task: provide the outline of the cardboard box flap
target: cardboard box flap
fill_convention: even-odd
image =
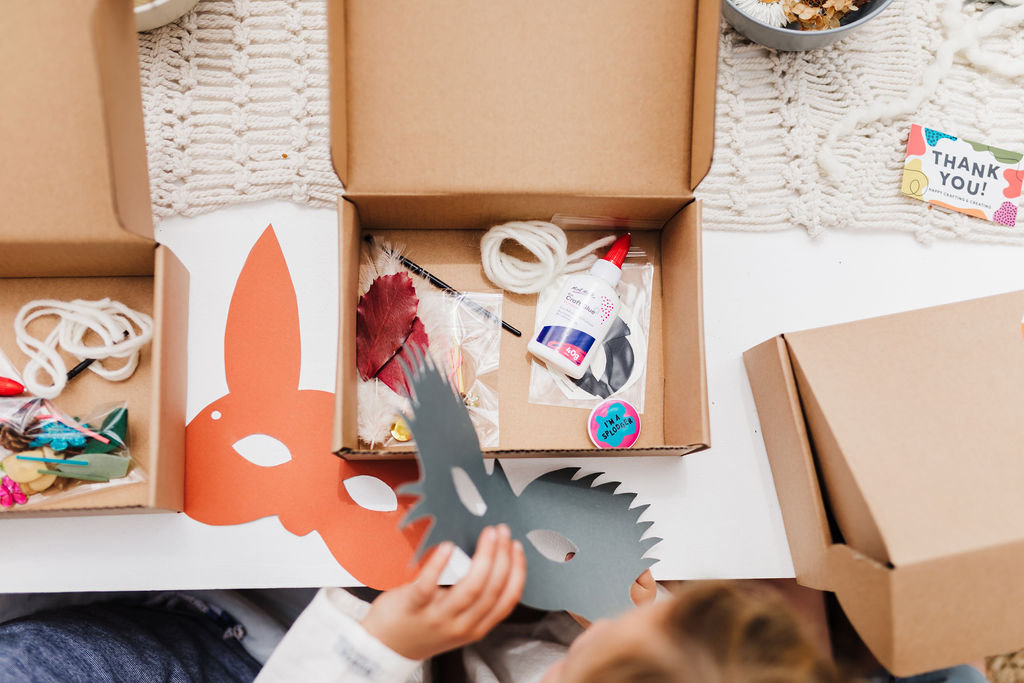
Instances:
[[[720,29],[720,2],[703,0],[699,3],[697,19],[691,136],[690,189],[694,190],[710,170],[713,155],[719,35]]]
[[[1024,643],[1024,622],[1016,611],[1006,606],[1019,604],[1024,597],[1024,585],[1019,569],[1024,560],[1024,541],[990,548],[893,569],[883,566],[845,545],[835,545],[828,549],[827,558],[830,581],[828,589],[834,591],[844,611],[860,636],[878,660],[894,675],[906,677],[1020,649]]]
[[[786,344],[782,337],[775,337],[744,353],[744,360],[751,386],[766,448],[773,456],[769,460],[784,522],[788,541],[797,577],[803,585],[825,590],[825,552],[833,540],[802,413],[800,399],[790,363]]]
[[[0,44],[0,85],[5,101],[0,113],[0,145],[4,151],[0,167],[0,184],[4,189],[4,219],[0,224],[0,276],[149,274],[153,269],[152,227],[134,21],[131,4],[114,0],[69,0],[58,2],[10,4],[0,20],[5,38]]]
[[[642,3],[620,0],[598,3],[576,0],[561,2],[482,3],[460,0],[425,3],[412,1],[336,0],[331,1],[331,133],[334,163],[350,194],[540,194],[689,197],[710,163],[719,5],[713,0],[652,0]]]
[[[805,409],[812,403],[818,408],[806,414],[818,461],[844,538],[850,546],[897,567],[1009,543],[1024,537],[1024,498],[1018,493],[1024,470],[1019,444],[1024,443],[1024,423],[1019,412],[1024,400],[1024,340],[1021,335],[1024,292],[1020,292],[786,335]],[[842,517],[842,506],[871,512]]]

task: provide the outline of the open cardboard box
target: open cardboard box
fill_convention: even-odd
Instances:
[[[154,316],[156,334],[131,380],[112,384],[87,371],[74,380],[54,403],[65,412],[83,416],[98,405],[126,401],[129,413],[129,444],[136,466],[145,473],[146,481],[101,489],[55,502],[45,502],[45,494],[34,496],[30,505],[0,512],[19,516],[60,511],[182,510],[183,499],[184,421],[188,272],[168,249],[154,245],[142,116],[136,37],[131,3],[115,0],[66,0],[59,2],[11,4],[3,14],[4,41],[0,42],[0,87],[5,105],[0,109],[0,146],[5,152],[0,179],[6,212],[0,226],[0,346],[19,368],[27,361],[14,343],[13,321],[20,307],[32,299],[113,299]],[[44,325],[29,329],[42,336]],[[78,360],[68,357],[69,368]]]
[[[834,591],[855,628],[878,659],[897,676],[910,675],[1024,647],[1024,614],[1017,607],[1024,599],[1024,498],[1021,494],[1024,466],[1020,445],[1024,442],[1024,339],[1021,335],[1024,291],[780,336],[747,351],[745,359],[799,582],[812,588]]]
[[[505,294],[502,317],[525,332],[521,339],[503,332],[497,387],[500,404],[500,446],[487,456],[598,455],[679,455],[709,446],[709,432],[702,319],[700,209],[692,190],[708,171],[712,154],[719,9],[718,0],[630,0],[502,3],[330,0],[329,15],[332,156],[348,195],[339,203],[341,316],[334,451],[351,459],[411,458],[411,451],[369,450],[357,437],[355,338],[359,242],[363,231],[395,237],[406,245],[409,257],[461,291],[493,291],[480,266],[479,237],[492,225],[515,219],[551,220],[556,214],[652,221],[651,230],[632,232],[655,266],[645,408],[639,442],[629,451],[593,449],[585,433],[586,411],[528,404],[529,356],[526,349],[537,297]],[[583,231],[570,235],[574,245],[608,233]]]

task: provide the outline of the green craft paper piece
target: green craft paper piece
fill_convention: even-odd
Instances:
[[[114,479],[126,476],[131,462],[131,457],[106,453],[90,453],[86,458],[85,454],[67,459],[57,466],[58,471],[66,472],[83,473],[108,479]],[[83,462],[86,466],[82,467]]]
[[[982,143],[965,140],[975,151],[982,152],[989,151],[997,161],[1004,164],[1016,164],[1024,160],[1024,154],[995,147]]]
[[[95,476],[78,472],[65,472],[57,470],[41,469],[36,471],[42,475],[51,474],[60,477],[84,480],[104,483],[109,481],[109,479],[99,476]]]
[[[127,409],[122,407],[116,409],[109,414],[97,432],[110,441],[105,444],[91,437],[87,442],[82,454],[109,453],[121,447],[127,443],[126,438],[128,426]]]

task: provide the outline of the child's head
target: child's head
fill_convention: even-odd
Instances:
[[[614,620],[595,623],[574,642],[567,657],[549,671],[543,683],[827,683],[834,683],[836,677],[831,664],[779,596],[726,583],[692,584],[672,600],[636,609]]]

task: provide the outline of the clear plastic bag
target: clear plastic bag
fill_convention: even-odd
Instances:
[[[500,357],[501,318],[503,295],[499,293],[466,293],[459,297],[438,292],[437,295],[446,300],[447,318],[451,323],[445,331],[446,338],[442,346],[447,348],[441,361],[453,386],[459,393],[467,407],[482,447],[497,447],[499,443],[499,401],[497,392],[492,383],[496,384]]]
[[[501,293],[463,293],[457,296],[440,291],[427,291],[419,289],[419,315],[424,322],[428,339],[427,352],[447,375],[453,387],[462,396],[483,448],[497,447],[499,443],[499,400],[495,387],[500,357],[501,312],[503,297]],[[394,428],[377,443],[370,443],[371,447],[408,448],[414,446],[400,422],[400,416],[409,412],[408,399],[395,393],[378,381],[360,382],[358,401],[361,418],[360,433],[364,433],[364,424],[376,419],[372,413],[393,417]]]
[[[615,397],[631,403],[642,415],[644,408],[648,344],[654,268],[642,250],[631,249],[622,268],[622,276],[616,288],[620,301],[618,318],[610,328],[585,375],[579,380],[572,379],[537,359],[532,359],[528,399],[529,403],[592,409],[609,397]],[[553,299],[560,290],[567,275],[557,280],[538,297],[534,335]]]
[[[0,511],[72,498],[101,489],[145,481],[145,474],[132,460],[128,443],[128,413],[124,404],[109,405],[98,408],[81,420],[61,412],[50,400],[35,398],[2,398],[0,404]]]

